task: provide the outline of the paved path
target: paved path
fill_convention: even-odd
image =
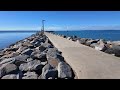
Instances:
[[[94,50],[93,48],[86,46],[83,45],[76,42],[71,41],[56,35],[55,35],[45,32],[45,33],[50,40],[54,45],[59,50],[62,52],[63,57],[64,57],[66,62],[70,65],[75,72],[79,80],[80,79],[115,79],[119,78],[120,80],[120,58],[116,57],[112,55],[107,54],[103,52]]]

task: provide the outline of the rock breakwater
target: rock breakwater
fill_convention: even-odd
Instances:
[[[62,57],[62,52],[61,52],[55,47],[54,46],[50,41],[47,36],[41,33],[42,32],[37,32],[37,33],[32,35],[29,37],[19,41],[14,44],[13,44],[8,47],[1,50],[0,51],[0,79],[74,79],[75,76],[71,67],[65,61],[63,55]]]
[[[115,56],[120,57],[120,41],[109,41],[102,39],[96,39],[86,38],[82,38],[75,36],[71,36],[69,37],[64,35],[53,33],[55,32],[49,32],[51,33],[59,36],[67,39],[72,41],[77,42],[84,45],[88,46],[95,49],[96,50],[97,50],[110,54]]]

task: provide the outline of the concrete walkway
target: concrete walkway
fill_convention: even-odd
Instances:
[[[72,68],[75,72],[79,80],[80,79],[115,79],[119,78],[120,80],[120,58],[118,57],[116,57],[112,55],[107,54],[103,52],[94,50],[93,48],[86,46],[83,45],[76,42],[71,41],[56,35],[55,35],[45,32],[45,33],[50,40],[54,45],[59,50],[63,53],[62,54],[66,61]]]

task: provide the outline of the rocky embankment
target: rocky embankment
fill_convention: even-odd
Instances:
[[[53,32],[50,33],[60,36],[69,40],[73,40],[71,41],[77,42],[84,45],[88,46],[95,49],[96,50],[98,50],[106,53],[111,54],[115,56],[120,57],[120,41],[108,41],[101,39],[96,39],[86,38],[82,38],[75,36],[68,37],[64,35],[58,34],[56,34]]]
[[[47,37],[45,36],[47,35],[42,34],[39,32],[35,34],[30,36],[31,37],[26,38],[23,40],[19,41],[14,44],[11,45],[7,48],[2,49],[0,52],[0,79],[74,79],[74,74],[72,68],[64,61],[64,57],[62,56],[62,52],[58,51],[58,49],[54,47]]]

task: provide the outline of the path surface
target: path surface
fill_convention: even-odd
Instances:
[[[66,61],[72,68],[75,72],[79,80],[80,79],[115,79],[119,78],[120,80],[120,58],[116,57],[112,55],[107,54],[103,52],[94,50],[93,48],[86,46],[83,45],[76,42],[71,41],[56,35],[55,35],[45,32],[45,33],[50,40],[54,45],[59,50],[63,53],[62,54]]]

